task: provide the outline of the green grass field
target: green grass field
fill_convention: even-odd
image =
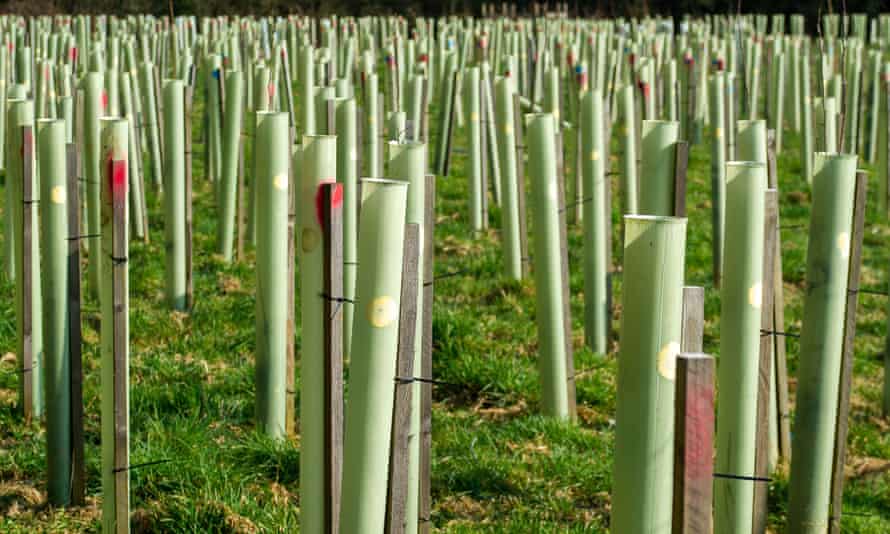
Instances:
[[[434,388],[433,437],[433,525],[440,532],[605,532],[609,523],[621,278],[615,275],[614,341],[608,356],[595,355],[583,347],[582,240],[578,225],[569,227],[572,303],[579,422],[572,425],[537,416],[540,399],[536,361],[535,290],[531,279],[518,284],[504,278],[498,232],[500,212],[492,205],[490,230],[475,236],[469,230],[464,152],[456,152],[452,176],[440,178],[437,186],[436,273],[460,273],[437,281],[434,314],[434,377],[451,384]],[[212,191],[204,177],[201,146],[195,145],[195,308],[191,315],[168,311],[163,298],[163,223],[158,199],[151,193],[151,244],[131,244],[131,463],[171,460],[131,471],[133,523],[136,532],[295,532],[299,517],[299,442],[275,443],[258,434],[253,421],[254,285],[253,255],[245,262],[226,266],[215,252],[215,214]],[[0,489],[0,532],[83,532],[99,530],[100,514],[98,303],[85,302],[84,349],[88,507],[53,511],[46,506],[44,431],[37,422],[25,426],[16,414],[14,286],[0,274]],[[862,294],[860,300],[843,532],[890,533],[890,423],[880,416],[887,297]],[[798,137],[788,132],[779,161],[782,238],[787,331],[799,332],[803,303],[809,196],[800,172]],[[719,357],[720,299],[710,282],[710,149],[697,144],[690,155],[686,283],[706,286],[705,351]],[[868,288],[887,288],[889,230],[870,200],[861,285]],[[787,495],[787,467],[782,465],[770,486],[770,519],[776,531],[784,530]],[[616,270],[621,270],[618,176],[612,179]],[[792,399],[798,356],[797,341],[788,339]],[[461,129],[456,146],[466,147]],[[613,142],[613,159],[621,146]]]

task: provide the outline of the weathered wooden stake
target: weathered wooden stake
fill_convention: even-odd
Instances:
[[[435,257],[434,244],[435,218],[435,188],[436,182],[435,175],[428,173],[424,189],[425,197],[424,231],[423,286],[422,342],[420,376],[427,378],[432,378],[432,334],[434,290],[434,261]],[[421,383],[420,391],[421,399],[420,465],[418,520],[418,533],[427,534],[431,531],[430,517],[432,506],[431,491],[432,395],[432,385],[428,383]]]
[[[686,353],[701,353],[703,344],[704,312],[704,288],[697,286],[684,286],[683,291],[683,308],[682,325],[681,352]]]
[[[82,385],[83,379],[81,341],[81,276],[80,263],[81,259],[80,226],[80,186],[78,176],[77,144],[69,142],[66,153],[67,165],[67,196],[69,204],[68,219],[68,335],[70,366],[70,390],[72,465],[71,503],[75,506],[82,506],[85,501],[85,480],[83,412],[83,398]]]
[[[409,485],[409,437],[414,376],[414,344],[417,318],[417,307],[419,243],[419,226],[414,223],[406,224],[403,255],[398,342],[393,412],[393,418],[388,479],[387,515],[385,532],[392,534],[403,534],[406,530],[406,504]]]
[[[712,357],[702,353],[682,353],[677,356],[676,373],[674,453],[672,534],[712,534],[712,516],[714,404],[714,361]],[[703,288],[686,287],[684,291],[684,342],[686,337],[686,307],[689,290],[699,290]]]
[[[769,474],[769,427],[770,421],[769,416],[772,382],[772,366],[775,330],[774,319],[774,284],[769,283],[774,277],[776,242],[778,214],[778,195],[776,189],[767,189],[764,196],[763,253],[762,287],[761,306],[761,329],[757,394],[754,475],[758,479],[754,483],[754,493],[752,527],[752,534],[764,534],[767,525],[768,485],[765,481]]]
[[[342,303],[329,299],[324,299],[323,341],[324,345],[324,380],[325,474],[325,534],[335,534],[339,532],[339,517],[342,469],[343,437],[343,368]],[[341,295],[343,286],[342,265],[343,242],[342,209],[342,184],[328,183],[321,185],[321,227],[324,251],[323,266],[324,294],[336,296]]]

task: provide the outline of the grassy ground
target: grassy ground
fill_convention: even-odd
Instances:
[[[617,335],[607,358],[583,348],[582,315],[581,235],[578,226],[569,227],[572,299],[579,421],[570,425],[536,415],[540,399],[536,368],[535,296],[531,280],[518,283],[504,279],[497,229],[473,237],[468,224],[464,153],[458,152],[452,176],[438,181],[437,273],[464,272],[437,281],[434,320],[434,375],[455,386],[435,387],[433,422],[433,523],[440,532],[603,532],[609,523]],[[274,443],[257,434],[253,420],[254,276],[252,256],[245,262],[227,266],[215,252],[215,215],[210,188],[203,178],[203,161],[196,160],[196,308],[188,315],[167,310],[163,298],[163,226],[158,199],[150,193],[152,242],[131,244],[131,462],[172,461],[132,471],[133,524],[138,532],[291,532],[299,528],[299,442]],[[44,503],[44,432],[39,424],[23,425],[15,411],[15,323],[12,285],[4,277],[0,286],[0,394],[0,532],[96,531],[100,520],[98,322],[97,303],[86,302],[84,362],[89,506],[80,510],[50,510]],[[880,417],[883,344],[887,304],[883,296],[860,295],[848,475],[843,532],[890,532],[890,424]],[[800,174],[798,137],[788,134],[779,160],[782,226],[796,227],[782,231],[787,331],[800,331],[809,198]],[[709,149],[701,144],[692,149],[689,172],[689,222],[686,269],[687,283],[707,286],[705,351],[718,355],[721,301],[710,283]],[[865,240],[863,286],[886,287],[888,226],[879,220],[871,200]],[[771,522],[777,531],[783,528],[787,498],[787,470],[783,465],[770,487]],[[798,360],[798,343],[788,339],[789,369],[793,378]],[[620,277],[615,277],[615,303],[620,303]],[[500,212],[493,205],[490,219],[497,228]],[[615,193],[612,204],[617,215],[620,197]],[[616,244],[620,230],[616,214],[614,227]]]

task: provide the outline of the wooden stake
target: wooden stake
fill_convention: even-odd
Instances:
[[[435,257],[434,244],[435,218],[435,190],[436,184],[435,175],[427,174],[424,191],[425,195],[424,235],[423,284],[423,302],[421,360],[420,377],[432,378],[432,335],[434,288],[434,261]],[[431,489],[432,395],[432,384],[422,383],[420,389],[421,400],[420,463],[420,472],[418,522],[418,533],[429,534],[431,530],[430,516],[432,508]]]
[[[325,508],[326,534],[335,534],[339,532],[339,521],[343,449],[343,418],[342,303],[325,298],[324,311],[325,404]],[[322,197],[322,228],[324,252],[324,295],[341,296],[343,289],[342,259],[343,249],[342,222],[342,202],[334,202],[334,198],[342,198],[342,183],[329,183],[320,186]],[[294,419],[288,416],[288,425]],[[289,403],[294,398],[289,395]],[[287,387],[294,387],[291,382]]]
[[[831,494],[831,511],[829,517],[829,534],[840,534],[843,498],[844,472],[849,426],[849,416],[854,354],[854,345],[856,330],[856,315],[862,254],[862,246],[866,208],[868,176],[865,171],[857,171],[857,177],[853,216],[851,246],[848,275],[841,373],[840,378],[833,462]]]
[[[775,367],[773,373],[773,382],[775,390],[776,414],[778,429],[778,440],[779,456],[787,461],[791,459],[790,420],[788,390],[788,381],[785,336],[774,335],[774,355]],[[784,312],[783,279],[781,248],[780,215],[777,210],[776,217],[776,229],[773,276],[773,330],[784,332]],[[775,134],[774,130],[767,130],[767,155],[768,187],[778,191],[778,181],[776,157]]]
[[[563,314],[565,334],[565,348],[567,388],[567,394],[570,418],[575,419],[577,414],[576,405],[576,396],[571,313],[571,294],[569,276],[567,230],[567,207],[558,210],[558,219],[559,231]],[[563,204],[566,198],[565,193],[565,180],[562,162],[562,134],[557,131],[555,151],[557,161],[556,174],[558,204]]]
[[[85,502],[85,474],[82,383],[83,379],[81,344],[82,340],[81,331],[80,206],[77,145],[70,142],[67,146],[67,196],[69,205],[68,214],[68,339],[70,364],[70,405],[72,461],[71,503],[75,506],[83,506]]]
[[[681,352],[688,353],[701,353],[703,344],[704,312],[704,288],[696,286],[685,286],[683,289],[683,304]]]
[[[419,229],[417,224],[407,224],[405,229],[399,325],[396,386],[394,396],[392,434],[390,454],[387,508],[385,532],[389,534],[403,534],[406,530],[406,504],[408,487],[409,445],[410,420],[414,377],[413,361],[414,357],[414,344],[417,316],[418,265],[419,253]]]
[[[287,436],[292,437],[296,436],[296,418],[297,411],[295,393],[296,382],[295,373],[296,361],[295,348],[295,322],[296,308],[295,303],[296,279],[296,252],[295,248],[296,208],[296,198],[300,185],[295,182],[295,173],[292,156],[288,163],[288,193],[287,246],[287,283],[286,344],[286,351],[285,378],[286,382],[285,409],[285,431]],[[288,131],[289,141],[288,146],[292,153],[295,140],[293,136],[295,129],[290,127]],[[343,293],[326,293],[330,295],[340,295]],[[337,517],[338,511],[334,511],[332,517]],[[256,184],[256,176],[253,183]],[[342,350],[337,353],[342,354]]]
[[[673,521],[672,534],[712,534],[712,512],[714,417],[714,361],[712,357],[699,353],[682,353],[677,357],[676,366],[675,427],[674,436]]]
[[[769,474],[769,407],[772,369],[773,339],[774,334],[773,284],[767,283],[762,285],[761,316],[761,329],[758,382],[755,454],[754,476],[760,479],[766,479]],[[778,195],[776,189],[769,189],[765,192],[764,213],[763,280],[774,280],[774,259],[778,212]],[[755,480],[754,488],[752,534],[763,534],[767,525],[768,485],[764,480]]]

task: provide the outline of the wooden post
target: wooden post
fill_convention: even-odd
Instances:
[[[70,365],[70,405],[72,461],[71,503],[75,506],[82,506],[85,502],[85,474],[82,383],[83,384],[81,319],[80,222],[80,205],[77,145],[70,142],[67,146],[66,158],[67,162],[68,238],[68,337]]]
[[[686,217],[686,188],[689,147],[689,141],[685,140],[676,142],[675,175],[674,204],[674,216],[679,217]]]
[[[555,152],[557,161],[556,170],[557,196],[558,200],[557,205],[563,205],[558,211],[559,241],[561,269],[561,275],[563,314],[565,334],[565,347],[567,390],[567,396],[569,408],[569,415],[571,419],[576,419],[576,394],[573,349],[573,342],[570,299],[571,295],[569,276],[570,272],[568,262],[567,222],[568,206],[564,205],[565,201],[565,182],[562,161],[562,134],[557,132],[555,140]]]
[[[434,290],[434,264],[435,254],[434,247],[436,183],[435,175],[427,174],[424,191],[425,195],[424,235],[423,284],[423,302],[421,360],[420,377],[432,378],[432,334]],[[432,385],[428,383],[421,383],[420,392],[421,397],[420,470],[418,521],[418,533],[429,534],[431,530],[430,518],[432,506],[431,491],[432,393]]]
[[[23,215],[21,238],[22,262],[17,267],[16,275],[22,277],[22,296],[23,348],[21,372],[24,396],[23,407],[24,420],[29,423],[33,415],[35,402],[34,395],[35,357],[33,343],[33,295],[34,289],[33,272],[32,243],[36,229],[32,228],[34,202],[33,179],[34,169],[34,147],[32,126],[22,126],[20,132],[22,139],[22,174],[23,178],[22,189]]]
[[[788,397],[788,383],[785,336],[774,335],[774,356],[773,385],[775,389],[776,415],[779,457],[790,461],[791,455],[789,400]],[[780,215],[777,210],[776,215],[776,230],[773,275],[773,330],[784,332],[784,312],[783,281],[781,246]],[[768,129],[767,136],[767,155],[768,187],[778,191],[778,181],[776,157],[775,132]]]
[[[857,171],[857,177],[853,216],[851,246],[848,275],[841,371],[839,389],[833,462],[829,524],[829,534],[840,534],[843,497],[844,471],[849,425],[850,394],[851,394],[856,326],[856,314],[862,253],[862,246],[866,208],[868,176],[865,171]]]
[[[761,329],[759,362],[754,476],[758,479],[754,481],[754,492],[752,534],[764,534],[767,524],[768,485],[765,481],[769,474],[769,407],[772,369],[773,339],[775,335],[774,324],[773,284],[763,283],[762,288],[761,313]],[[765,192],[764,213],[764,243],[762,280],[774,280],[774,259],[778,212],[778,195],[776,189],[769,189]]]
[[[675,410],[673,501],[672,534],[712,534],[713,445],[714,421],[714,359],[706,354],[685,352],[678,355],[676,363],[676,387]]]
[[[704,310],[704,288],[697,286],[685,286],[683,289],[683,298],[681,352],[688,353],[701,353],[703,346]]]
[[[185,187],[185,249],[186,309],[191,310],[194,304],[193,255],[193,215],[192,198],[193,194],[192,151],[192,134],[191,113],[194,87],[186,85],[184,89],[184,159],[185,171],[184,175]],[[149,230],[146,223],[146,235]]]
[[[520,250],[523,276],[527,277],[530,272],[530,258],[528,248],[526,194],[524,170],[525,166],[524,123],[519,94],[514,94],[513,103],[516,159],[517,189],[517,202],[519,214],[519,232]]]
[[[325,508],[326,534],[335,534],[339,532],[339,520],[343,449],[343,390],[342,303],[329,298],[324,300],[324,312],[325,404]],[[339,297],[343,292],[342,258],[343,248],[342,225],[342,203],[334,200],[342,197],[342,184],[331,183],[320,185],[322,197],[322,228],[324,252],[324,295]],[[294,420],[289,416],[288,425]],[[294,398],[289,395],[289,403]],[[288,383],[289,389],[294,384]]]
[[[409,437],[414,371],[413,367],[414,353],[414,344],[417,316],[417,296],[419,273],[419,229],[417,224],[406,224],[403,259],[397,359],[394,396],[392,432],[390,455],[388,494],[385,532],[389,534],[403,534],[406,530],[406,507],[409,473]]]
[[[293,137],[295,129],[289,126],[288,132],[289,140],[288,145],[291,155],[288,166],[288,201],[287,236],[287,282],[286,346],[286,357],[285,372],[286,376],[285,413],[285,431],[287,436],[292,437],[296,436],[296,419],[297,415],[295,369],[296,365],[295,342],[295,322],[296,308],[295,303],[296,281],[296,244],[295,236],[297,215],[296,210],[296,200],[300,185],[296,181],[292,154],[295,141]],[[342,229],[340,235],[340,256],[342,256]],[[339,511],[334,509],[332,517],[338,517]],[[325,294],[340,296],[342,292]],[[342,357],[342,349],[337,353]],[[339,218],[336,224],[341,224]],[[254,177],[254,185],[257,177]],[[342,275],[340,279],[342,284]]]

